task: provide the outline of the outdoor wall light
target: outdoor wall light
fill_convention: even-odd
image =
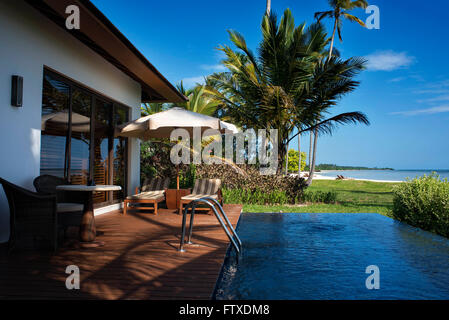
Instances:
[[[11,96],[11,105],[15,107],[22,107],[23,99],[23,77],[17,75],[13,75],[12,77]]]

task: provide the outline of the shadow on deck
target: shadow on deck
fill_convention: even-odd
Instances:
[[[96,248],[80,249],[60,248],[56,254],[44,253],[14,252],[9,256],[3,253],[0,256],[0,299],[210,299],[212,294],[224,260],[229,241],[214,215],[196,214],[193,238],[194,245],[187,245],[184,253],[177,252],[180,239],[182,216],[170,210],[161,209],[157,215],[141,213],[123,215],[118,211],[96,216],[97,231],[101,233],[97,240],[106,242],[104,246]],[[80,290],[66,290],[65,282],[68,275],[65,271],[68,265],[77,265],[80,270]],[[233,225],[236,226],[242,209],[241,205],[225,205],[224,209]]]

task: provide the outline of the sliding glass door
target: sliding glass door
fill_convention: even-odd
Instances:
[[[94,194],[94,203],[99,206],[121,201],[126,193],[127,159],[127,138],[114,137],[115,127],[128,121],[129,108],[110,100],[52,72],[45,70],[43,87],[41,157],[41,174],[49,174],[65,178],[73,184],[87,184],[92,181],[96,184],[113,184],[122,186],[122,192],[99,192]]]

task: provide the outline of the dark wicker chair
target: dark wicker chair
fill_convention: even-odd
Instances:
[[[0,183],[3,187],[9,204],[10,212],[10,236],[8,244],[8,252],[11,252],[14,248],[29,249],[53,248],[55,252],[57,248],[57,204],[56,195],[44,195],[32,192],[20,187],[0,178]]]
[[[83,212],[83,205],[85,202],[85,194],[81,192],[71,192],[56,190],[57,185],[66,185],[70,183],[62,178],[50,175],[42,175],[34,179],[33,184],[35,187],[37,192],[41,194],[49,194],[56,195],[58,204],[57,209],[58,213],[58,221],[59,225],[63,230],[65,236],[68,227],[79,227],[81,223]]]
[[[41,194],[56,194],[59,203],[76,203],[83,204],[85,200],[82,193],[76,192],[59,191],[55,188],[59,185],[65,185],[70,184],[66,179],[50,175],[41,175],[34,179],[33,184],[37,192]]]

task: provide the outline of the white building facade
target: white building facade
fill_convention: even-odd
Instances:
[[[0,177],[34,192],[33,179],[42,174],[50,174],[66,178],[72,183],[86,183],[90,178],[97,184],[121,184],[124,192],[98,194],[95,198],[96,214],[119,208],[124,197],[140,184],[140,140],[114,137],[115,126],[140,117],[140,106],[142,101],[175,101],[183,98],[130,44],[117,30],[110,26],[105,18],[92,7],[86,6],[86,1],[80,1],[81,13],[81,31],[64,30],[57,22],[55,16],[63,17],[63,0],[53,7],[50,0],[48,6],[53,10],[55,17],[48,17],[38,8],[25,1],[0,0],[0,120]],[[7,242],[9,235],[9,207],[3,190],[0,186],[0,242]],[[12,78],[15,74],[23,78],[22,107],[12,106]],[[109,44],[97,43],[94,35],[99,33],[96,27],[107,32]],[[134,59],[146,66],[134,70],[127,66]],[[108,50],[107,44],[118,49],[113,52]],[[83,23],[88,27],[83,31]]]

